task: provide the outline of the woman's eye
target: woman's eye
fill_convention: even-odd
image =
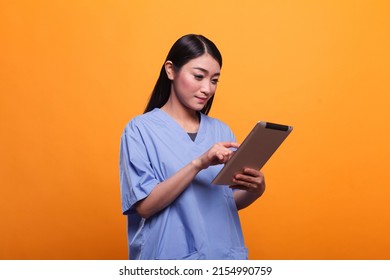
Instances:
[[[220,81],[218,79],[214,79],[211,81],[213,84],[216,84]]]
[[[201,80],[205,77],[202,75],[194,75],[195,79],[200,80]]]

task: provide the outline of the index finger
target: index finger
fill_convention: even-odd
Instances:
[[[226,148],[237,148],[241,145],[235,142],[221,142],[220,144]]]
[[[245,174],[250,175],[255,177],[259,177],[263,174],[262,173],[260,170],[247,167],[244,167],[242,171],[242,174]]]

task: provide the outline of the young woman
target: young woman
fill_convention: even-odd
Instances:
[[[234,136],[227,125],[216,119],[207,116],[212,104],[222,64],[221,54],[213,42],[201,35],[190,34],[182,37],[173,45],[163,65],[158,79],[144,114],[136,117],[127,124],[121,139],[120,164],[120,177],[123,212],[128,218],[129,259],[247,259],[247,250],[244,244],[239,218],[237,211],[249,205],[263,194],[265,187],[264,175],[256,169],[244,169],[242,173],[235,176],[233,186],[219,186],[210,184],[212,180],[232,155],[232,149],[239,147]]]

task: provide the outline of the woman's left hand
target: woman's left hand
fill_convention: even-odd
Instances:
[[[229,186],[234,189],[239,189],[254,193],[257,193],[261,195],[264,192],[265,188],[265,181],[263,173],[258,170],[250,168],[244,168],[242,173],[236,174],[233,179],[234,184],[236,185]]]
[[[233,179],[234,185],[230,186],[230,188],[238,190],[233,192],[234,199],[238,210],[245,208],[251,204],[256,200],[264,193],[265,189],[265,181],[263,173],[257,170],[250,168],[244,168],[243,172],[235,175]]]

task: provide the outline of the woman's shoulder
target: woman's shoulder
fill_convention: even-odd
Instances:
[[[131,119],[128,123],[129,124],[135,124],[140,125],[145,124],[151,122],[158,122],[161,118],[159,109],[154,109],[154,110],[138,115],[137,115]]]
[[[159,123],[159,119],[158,115],[159,111],[157,110],[153,110],[149,112],[134,116],[130,121],[129,120],[125,127],[125,131],[133,130],[139,128],[147,127],[151,127],[154,123]]]
[[[227,129],[227,130],[231,130],[229,126],[223,121],[214,117],[213,117],[206,115],[202,114],[202,119],[210,125],[216,128]]]

